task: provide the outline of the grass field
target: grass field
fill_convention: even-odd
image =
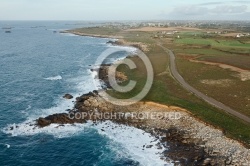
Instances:
[[[196,38],[190,38],[191,33],[186,34],[184,33],[181,39],[174,39],[174,51],[177,56],[177,65],[180,73],[184,78],[188,82],[193,86],[209,96],[210,96],[238,111],[246,115],[250,116],[250,81],[243,81],[238,77],[239,73],[232,71],[228,69],[223,69],[217,66],[206,65],[192,62],[190,59],[202,61],[212,62],[222,64],[230,65],[233,67],[237,67],[246,70],[250,70],[250,54],[248,54],[250,51],[249,39],[244,39],[244,41],[234,38],[230,38],[226,39],[223,37],[218,36],[207,38],[201,38],[198,34]],[[200,34],[201,36],[204,34]],[[203,47],[208,46],[210,47]]]
[[[202,56],[196,59],[198,59],[199,60],[213,62],[219,63],[226,64],[237,67],[243,69],[250,70],[250,58],[246,56],[238,55],[223,55],[225,56],[221,55],[223,56]]]
[[[96,34],[123,36],[126,41],[133,42],[141,42],[148,45],[149,51],[146,53],[152,63],[154,70],[154,81],[153,86],[148,94],[144,99],[146,101],[154,101],[162,104],[179,106],[185,108],[198,118],[219,128],[223,129],[226,135],[242,141],[246,144],[250,146],[250,124],[247,124],[236,118],[210,105],[188,92],[179,85],[171,75],[169,71],[169,62],[168,55],[164,52],[162,48],[157,45],[157,41],[168,48],[173,49],[177,55],[177,63],[179,71],[183,76],[191,85],[200,90],[234,108],[250,116],[249,109],[250,102],[248,101],[249,95],[249,81],[245,82],[239,81],[238,78],[232,76],[232,72],[220,68],[216,66],[212,66],[188,61],[187,57],[191,56],[195,58],[202,58],[199,60],[206,60],[208,59],[223,63],[228,63],[232,62],[232,65],[240,65],[245,64],[247,67],[249,57],[241,54],[239,57],[245,56],[247,58],[236,63],[236,59],[231,60],[233,56],[237,57],[237,54],[230,55],[228,59],[224,59],[228,54],[212,47],[218,46],[228,50],[238,48],[244,51],[249,49],[249,47],[237,42],[220,40],[221,44],[212,39],[193,39],[189,37],[185,39],[176,39],[175,36],[161,39],[157,39],[153,38],[155,32],[137,32],[125,31],[114,29],[114,31],[104,28],[94,28],[92,32],[91,27],[79,30],[83,33]],[[118,98],[129,98],[138,94],[145,84],[146,76],[145,67],[140,59],[136,57],[131,58],[137,65],[137,69],[131,70],[124,66],[120,66],[119,70],[126,73],[129,79],[137,81],[137,87],[128,93],[118,93],[112,90],[108,92]],[[227,87],[214,86],[201,83],[202,80],[232,80],[232,84]],[[193,35],[190,31],[187,36]],[[207,45],[211,45],[211,47],[207,47]]]
[[[219,40],[213,39],[207,38],[209,39],[195,38],[180,38],[182,39],[177,39],[176,38],[175,43],[179,44],[192,45],[211,45],[213,47],[228,47],[233,48],[248,49],[249,51],[250,47],[250,44],[248,43],[244,43],[244,44],[239,41],[235,39],[236,40]]]
[[[177,66],[181,75],[184,77],[187,82],[198,89],[205,94],[207,94],[220,102],[225,103],[232,108],[250,117],[250,95],[248,90],[250,81],[242,81],[238,78],[232,75],[237,74],[237,73],[227,70],[222,70],[217,66],[205,65],[200,63],[190,62],[187,60],[180,58],[178,58],[177,62]]]
[[[250,70],[250,56],[239,54],[231,53],[231,54],[220,51],[215,49],[209,48],[189,48],[185,47],[183,48],[179,48],[174,50],[175,54],[181,56],[183,56],[183,58],[190,59],[190,58],[199,60],[212,62],[226,64],[237,67],[243,69]]]

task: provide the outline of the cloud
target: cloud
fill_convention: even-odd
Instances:
[[[224,15],[228,15],[245,13],[247,12],[248,6],[246,5],[220,5],[209,7],[197,5],[183,5],[181,6],[175,7],[170,14],[170,15],[175,16],[194,16],[211,15],[220,14]]]
[[[202,15],[207,13],[208,12],[208,8],[199,6],[197,5],[182,5],[184,6],[175,7],[172,12],[171,14],[178,15]]]
[[[237,3],[246,4],[250,4],[250,1],[239,0],[237,1],[231,1],[229,2]]]
[[[206,6],[219,5],[234,4],[250,4],[250,1],[239,0],[237,1],[225,1],[223,2],[219,1],[209,2],[203,3],[197,4],[201,6]]]
[[[189,4],[185,5],[177,6],[173,8],[169,12],[165,13],[161,13],[161,17],[165,19],[176,20],[250,20],[250,13],[248,9],[249,5],[243,3],[247,2],[245,1],[232,1],[235,3],[230,3],[229,1],[226,1],[222,2],[211,2],[200,4],[195,4],[191,5]]]
[[[221,6],[217,6],[209,11],[212,13],[227,14],[243,13],[247,11],[248,6],[244,5],[237,6],[227,5],[219,5]]]
[[[202,6],[206,6],[213,5],[218,5],[226,3],[224,2],[208,2],[206,3],[202,3],[198,5]]]

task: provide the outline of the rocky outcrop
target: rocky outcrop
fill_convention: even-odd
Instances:
[[[106,112],[107,111],[112,109],[112,105],[111,104],[107,102],[102,98],[98,95],[98,91],[92,91],[94,92],[89,92],[89,93],[76,98],[75,109],[79,112],[86,112],[97,109],[100,111]]]
[[[51,123],[62,124],[84,123],[88,120],[97,121],[101,121],[110,120],[118,124],[123,124],[133,126],[141,129],[159,139],[161,143],[156,145],[152,142],[150,145],[146,145],[141,149],[152,148],[152,145],[157,147],[159,149],[165,149],[164,154],[165,158],[161,159],[166,160],[171,159],[178,165],[245,165],[249,164],[250,155],[250,151],[239,143],[224,136],[223,132],[199,121],[191,116],[186,110],[176,107],[161,106],[160,104],[152,104],[152,102],[147,103],[139,103],[125,107],[113,105],[103,99],[100,95],[101,92],[95,91],[81,96],[76,99],[75,108],[68,110],[70,114],[57,114],[42,118],[37,119],[37,126],[44,127],[50,125]],[[139,119],[135,116],[131,115],[135,112],[140,113],[147,113],[159,111],[159,110],[163,111],[165,115],[164,117],[155,119]],[[114,118],[114,116],[100,117],[97,116],[103,113],[107,113],[109,115],[114,115],[114,113],[120,113],[124,115],[119,118]],[[82,113],[86,114],[83,119]],[[175,116],[177,112],[179,116]]]
[[[63,98],[68,99],[73,99],[73,96],[69,94],[65,94],[63,97]]]
[[[37,125],[41,127],[45,127],[48,126],[53,123],[56,124],[67,124],[80,123],[84,123],[87,121],[83,119],[70,118],[69,114],[63,113],[61,114],[56,114],[48,116],[44,118],[39,118],[37,121]]]
[[[105,87],[103,87],[104,89],[107,88],[112,88],[111,84],[113,84],[109,82],[109,76],[108,78],[109,71],[110,71],[112,70],[108,70],[112,67],[110,64],[103,64],[99,67],[101,68],[93,69],[91,69],[92,73],[94,71],[99,72],[98,77],[98,79],[102,80],[104,83]],[[115,79],[117,83],[121,83],[128,80],[128,77],[122,72],[117,71],[114,73],[110,73],[110,74],[115,76]]]
[[[149,51],[148,46],[143,43],[139,42],[128,42],[122,39],[114,41],[108,41],[107,44],[117,45],[124,46],[131,46],[139,49],[144,52],[145,52]]]

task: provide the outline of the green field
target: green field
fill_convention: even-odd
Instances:
[[[233,75],[238,73],[227,70],[222,70],[217,66],[206,65],[199,63],[190,62],[178,57],[177,64],[180,74],[184,77],[187,82],[205,94],[207,94],[220,102],[225,103],[232,108],[250,117],[250,95],[248,89],[250,85],[250,81],[242,81],[238,78]],[[208,80],[212,82],[216,82],[215,84],[207,83],[201,83],[205,80]],[[225,82],[222,80],[228,80]]]
[[[246,56],[238,55],[233,55],[229,54],[231,55],[219,56],[201,56],[196,59],[199,60],[212,62],[226,64],[237,67],[242,69],[249,70],[250,70],[250,57]]]
[[[126,41],[133,42],[141,42],[147,44],[149,49],[146,53],[150,60],[153,66],[155,75],[153,86],[148,94],[144,99],[144,101],[152,101],[168,105],[173,105],[185,108],[191,112],[194,116],[223,130],[226,135],[241,141],[245,143],[245,145],[250,146],[250,125],[232,116],[227,114],[223,111],[213,107],[184,89],[176,81],[171,75],[169,71],[169,61],[168,56],[162,48],[157,45],[159,42],[166,47],[172,49],[176,52],[178,68],[185,79],[192,85],[197,88],[206,92],[210,92],[208,95],[222,99],[228,106],[231,101],[238,108],[245,108],[241,111],[249,115],[247,111],[248,107],[244,107],[244,103],[240,100],[234,100],[228,97],[228,91],[237,92],[240,99],[250,90],[249,83],[248,81],[243,84],[234,77],[231,76],[232,72],[226,71],[218,67],[214,66],[210,68],[206,65],[198,63],[194,64],[188,61],[187,57],[191,56],[195,58],[203,58],[203,60],[207,58],[215,57],[215,62],[217,57],[223,57],[229,54],[217,49],[213,49],[214,46],[219,46],[230,50],[231,49],[239,48],[244,51],[250,48],[234,41],[230,41],[218,40],[222,43],[215,42],[219,39],[194,39],[190,38],[184,39],[169,38],[157,39],[153,38],[154,34],[153,32],[130,32],[118,30],[111,32],[105,28],[102,32],[102,28],[92,30],[90,29],[81,29],[81,32],[92,34],[95,33],[107,35],[106,33],[119,36],[123,36]],[[119,71],[125,72],[129,79],[137,81],[137,87],[128,93],[118,93],[112,90],[107,92],[118,98],[126,99],[137,95],[145,85],[146,77],[145,67],[140,59],[136,57],[130,57],[137,64],[137,68],[134,70],[130,70],[124,66],[119,66]],[[207,89],[203,89],[204,87],[199,82],[203,79],[232,79],[236,83],[230,87],[224,88],[209,86],[206,85]],[[213,96],[212,93],[221,95],[218,96]],[[236,63],[245,63],[242,61],[240,60]],[[232,54],[232,56],[238,56],[238,54]],[[207,47],[207,45],[214,45],[211,47]],[[188,35],[194,35],[189,33]]]
[[[174,49],[174,53],[177,55],[182,56],[183,58],[187,57],[198,60],[212,62],[226,64],[237,67],[243,69],[250,70],[250,56],[240,54],[230,53],[226,53],[215,49],[209,48],[211,49],[203,48],[177,48],[179,49]]]
[[[218,47],[218,48],[222,47],[226,47],[242,49],[250,49],[250,44],[248,43],[246,43],[244,44],[237,40],[220,40],[210,39],[194,38],[182,38],[180,39],[176,39],[175,42],[177,44],[194,45],[211,45],[213,47]]]
[[[175,49],[174,52],[177,53],[183,53],[192,55],[196,56],[203,55],[209,55],[213,56],[220,55],[224,55],[226,54],[222,52],[217,50],[204,48],[182,48],[178,49]]]
[[[234,38],[228,39],[226,40],[222,37],[217,36],[213,38],[209,38],[205,39],[201,38],[196,38],[196,39],[185,36],[181,39],[174,39],[174,51],[177,57],[177,65],[180,73],[188,83],[198,89],[202,92],[208,95],[238,111],[246,115],[250,116],[250,96],[249,92],[250,86],[250,80],[246,81],[242,81],[238,75],[240,73],[227,69],[223,69],[217,66],[213,66],[200,63],[196,63],[189,61],[190,59],[208,62],[212,62],[216,63],[229,65],[235,67],[246,70],[250,70],[250,55],[246,53],[250,50],[249,44],[244,44],[250,39],[244,39],[244,42],[239,41]],[[230,80],[230,86],[229,83],[223,83],[229,85],[224,85],[218,84],[218,82],[225,80]],[[211,47],[203,47],[208,45]],[[208,81],[205,83],[201,81],[203,81]],[[217,84],[213,83],[217,81]],[[210,85],[208,82],[210,80]]]

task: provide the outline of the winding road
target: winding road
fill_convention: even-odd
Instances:
[[[238,112],[234,110],[220,102],[210,97],[209,97],[191,86],[187,83],[179,73],[176,68],[175,57],[174,53],[170,50],[166,48],[160,44],[158,44],[159,46],[163,48],[165,52],[169,55],[170,59],[170,70],[173,77],[186,89],[194,94],[208,103],[216,107],[225,111],[225,112],[235,116],[244,121],[250,123],[250,119],[249,117]]]

